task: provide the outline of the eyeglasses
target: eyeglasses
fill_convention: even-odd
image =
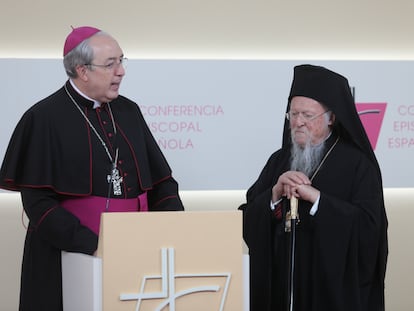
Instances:
[[[306,112],[294,112],[290,111],[287,113],[286,114],[286,119],[290,121],[296,120],[301,116],[304,121],[306,122],[310,122],[316,119],[326,113],[330,111],[328,110],[316,115]]]
[[[122,57],[116,60],[112,60],[107,64],[95,64],[91,63],[89,64],[85,64],[85,66],[89,66],[89,67],[93,66],[103,68],[106,70],[111,70],[119,68],[119,66],[121,66],[122,65],[125,70],[127,64],[128,58],[124,57]]]

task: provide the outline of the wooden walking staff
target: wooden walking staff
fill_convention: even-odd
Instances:
[[[299,220],[298,207],[298,200],[296,197],[292,196],[290,200],[290,212],[288,216],[290,219],[290,223],[288,224],[290,233],[290,245],[289,264],[289,268],[288,287],[289,291],[288,302],[288,311],[294,311],[294,280],[295,260],[296,226]],[[287,223],[289,220],[287,218]]]

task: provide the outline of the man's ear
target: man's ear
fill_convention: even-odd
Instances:
[[[76,68],[76,70],[78,77],[79,78],[83,81],[87,81],[88,80],[87,71],[88,73],[87,66],[85,65],[78,65]]]
[[[333,125],[335,122],[335,118],[336,120],[335,115],[334,113],[331,113],[330,116],[328,123],[328,125]]]

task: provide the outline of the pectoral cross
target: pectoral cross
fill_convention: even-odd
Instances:
[[[113,194],[117,196],[122,195],[122,191],[121,184],[123,181],[123,177],[120,176],[119,171],[114,164],[110,175],[107,176],[108,183],[112,183],[113,193]]]

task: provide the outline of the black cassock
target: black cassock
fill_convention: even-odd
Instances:
[[[375,311],[384,310],[384,279],[387,254],[386,221],[382,190],[381,178],[371,161],[358,149],[340,139],[325,161],[313,180],[313,186],[321,191],[318,211],[313,217],[309,213],[311,206],[309,202],[299,201],[299,222],[296,232],[295,298],[295,311]],[[288,262],[289,240],[284,228],[284,221],[276,218],[270,208],[271,189],[281,174],[289,169],[290,151],[281,149],[270,157],[258,179],[247,192],[247,203],[242,207],[244,211],[244,238],[249,248],[250,258],[250,299],[251,307],[250,311],[287,310],[288,284],[289,271]],[[284,216],[289,203],[286,199],[283,203]],[[336,137],[332,136],[328,141],[331,146]]]
[[[59,206],[60,201],[69,198],[95,196],[107,197],[108,191],[107,176],[110,172],[112,165],[103,147],[88,124],[62,87],[55,93],[36,104],[27,111],[19,122],[10,141],[0,173],[0,187],[21,192],[24,209],[29,218],[29,224],[26,237],[22,268],[20,303],[20,310],[58,311],[62,309],[61,274],[61,250],[91,254],[96,250],[98,238],[89,228],[83,226],[75,216]],[[80,96],[67,81],[66,87],[75,100],[88,117],[106,143],[113,156],[115,149],[119,147],[119,160],[117,164],[123,178],[122,194],[119,198],[134,198],[146,191],[148,195],[148,211],[184,210],[178,194],[178,185],[172,177],[170,168],[162,153],[150,132],[138,107],[135,103],[122,96],[111,102],[111,108],[117,129],[115,136],[108,106],[104,104],[100,109],[92,109],[93,103]]]

